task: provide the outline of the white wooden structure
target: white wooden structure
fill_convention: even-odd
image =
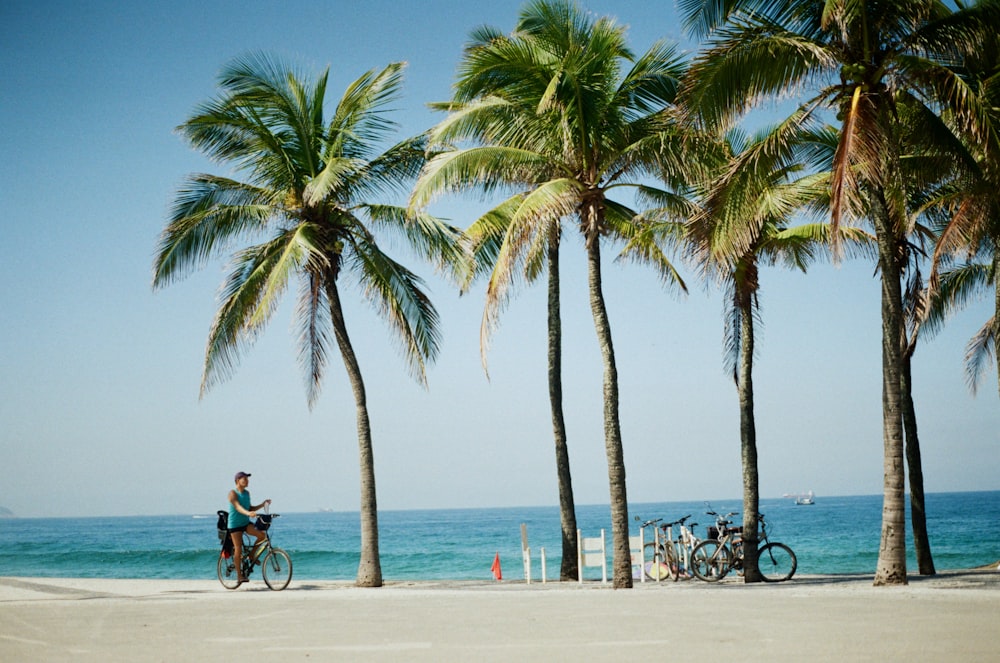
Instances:
[[[607,560],[605,540],[605,530],[601,528],[600,537],[583,537],[581,531],[577,530],[578,556],[578,582],[583,582],[584,567],[601,567],[602,583],[607,583]]]
[[[629,536],[631,566],[633,570],[633,580],[637,569],[639,581],[645,583],[645,576],[644,569],[645,565],[644,558],[644,531],[641,527],[637,536]]]

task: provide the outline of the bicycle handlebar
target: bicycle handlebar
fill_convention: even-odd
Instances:
[[[678,520],[661,525],[661,528],[665,529],[672,526],[677,525],[682,525],[692,516],[689,514]]]

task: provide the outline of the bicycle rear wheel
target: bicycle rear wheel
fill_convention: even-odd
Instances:
[[[220,554],[218,558],[217,569],[218,578],[221,584],[227,589],[233,590],[239,586],[238,573],[233,555],[227,558]]]
[[[778,582],[790,579],[795,573],[797,566],[797,559],[793,551],[785,544],[773,542],[761,547],[758,552],[758,566],[764,582]]]
[[[677,550],[674,543],[667,543],[664,548],[665,556],[665,562],[671,577],[675,582],[679,579],[680,571],[680,561]]]
[[[264,559],[262,563],[262,574],[265,582],[270,589],[278,591],[282,590],[288,586],[292,576],[292,563],[290,557],[283,549],[271,548],[268,554]]]
[[[716,540],[705,540],[696,546],[691,554],[691,570],[697,578],[707,582],[716,582],[722,579],[729,571],[731,564],[731,556],[729,550]]]

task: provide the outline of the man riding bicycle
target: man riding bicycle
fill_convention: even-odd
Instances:
[[[242,471],[235,474],[236,488],[229,491],[228,499],[229,503],[229,511],[227,525],[228,532],[233,544],[235,559],[242,560],[243,532],[255,537],[254,545],[264,540],[265,534],[257,529],[250,520],[257,518],[257,510],[266,507],[272,502],[269,498],[256,506],[252,505],[250,494],[247,488],[251,474]],[[238,577],[239,585],[249,580],[244,577]],[[242,567],[237,563],[237,569]]]

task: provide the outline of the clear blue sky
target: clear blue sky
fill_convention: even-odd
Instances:
[[[409,62],[405,96],[398,106],[399,138],[424,130],[437,119],[424,104],[445,99],[468,32],[484,22],[509,31],[521,4],[515,0],[487,2],[32,2],[14,0],[0,5],[3,236],[0,257],[0,504],[23,516],[208,513],[222,505],[236,470],[251,471],[254,498],[271,497],[278,511],[356,510],[359,495],[354,403],[339,360],[332,362],[317,407],[309,412],[291,330],[291,306],[283,307],[231,380],[197,399],[204,347],[223,273],[221,262],[155,294],[150,288],[152,256],[174,191],[188,172],[217,170],[172,132],[200,102],[215,94],[215,77],[225,61],[249,50],[267,49],[315,71],[331,66],[331,101],[362,72],[400,59]],[[491,381],[479,367],[478,332],[483,300],[481,290],[462,298],[424,265],[413,265],[425,278],[443,320],[444,344],[425,391],[411,380],[384,327],[360,297],[348,297],[346,315],[368,386],[380,509],[557,504],[557,493],[546,385],[544,289],[524,290],[509,309],[490,353]],[[762,275],[763,320],[755,380],[762,495],[812,490],[820,495],[880,493],[882,473],[878,286],[871,263],[817,266],[807,275],[769,270]],[[741,494],[736,393],[722,365],[722,303],[717,292],[693,282],[686,298],[664,292],[651,271],[611,262],[608,248],[605,283],[620,376],[622,425],[630,502],[735,498]],[[974,399],[963,384],[964,343],[990,314],[983,302],[960,317],[915,356],[915,389],[928,491],[997,489],[1000,411],[993,376]],[[587,301],[583,247],[572,239],[564,252],[565,406],[577,503],[606,503],[608,492],[601,417],[601,365]],[[630,44],[640,52],[660,37],[683,38],[670,2],[592,0],[586,7],[630,25]],[[464,227],[482,206],[477,200],[452,199],[431,210]]]

